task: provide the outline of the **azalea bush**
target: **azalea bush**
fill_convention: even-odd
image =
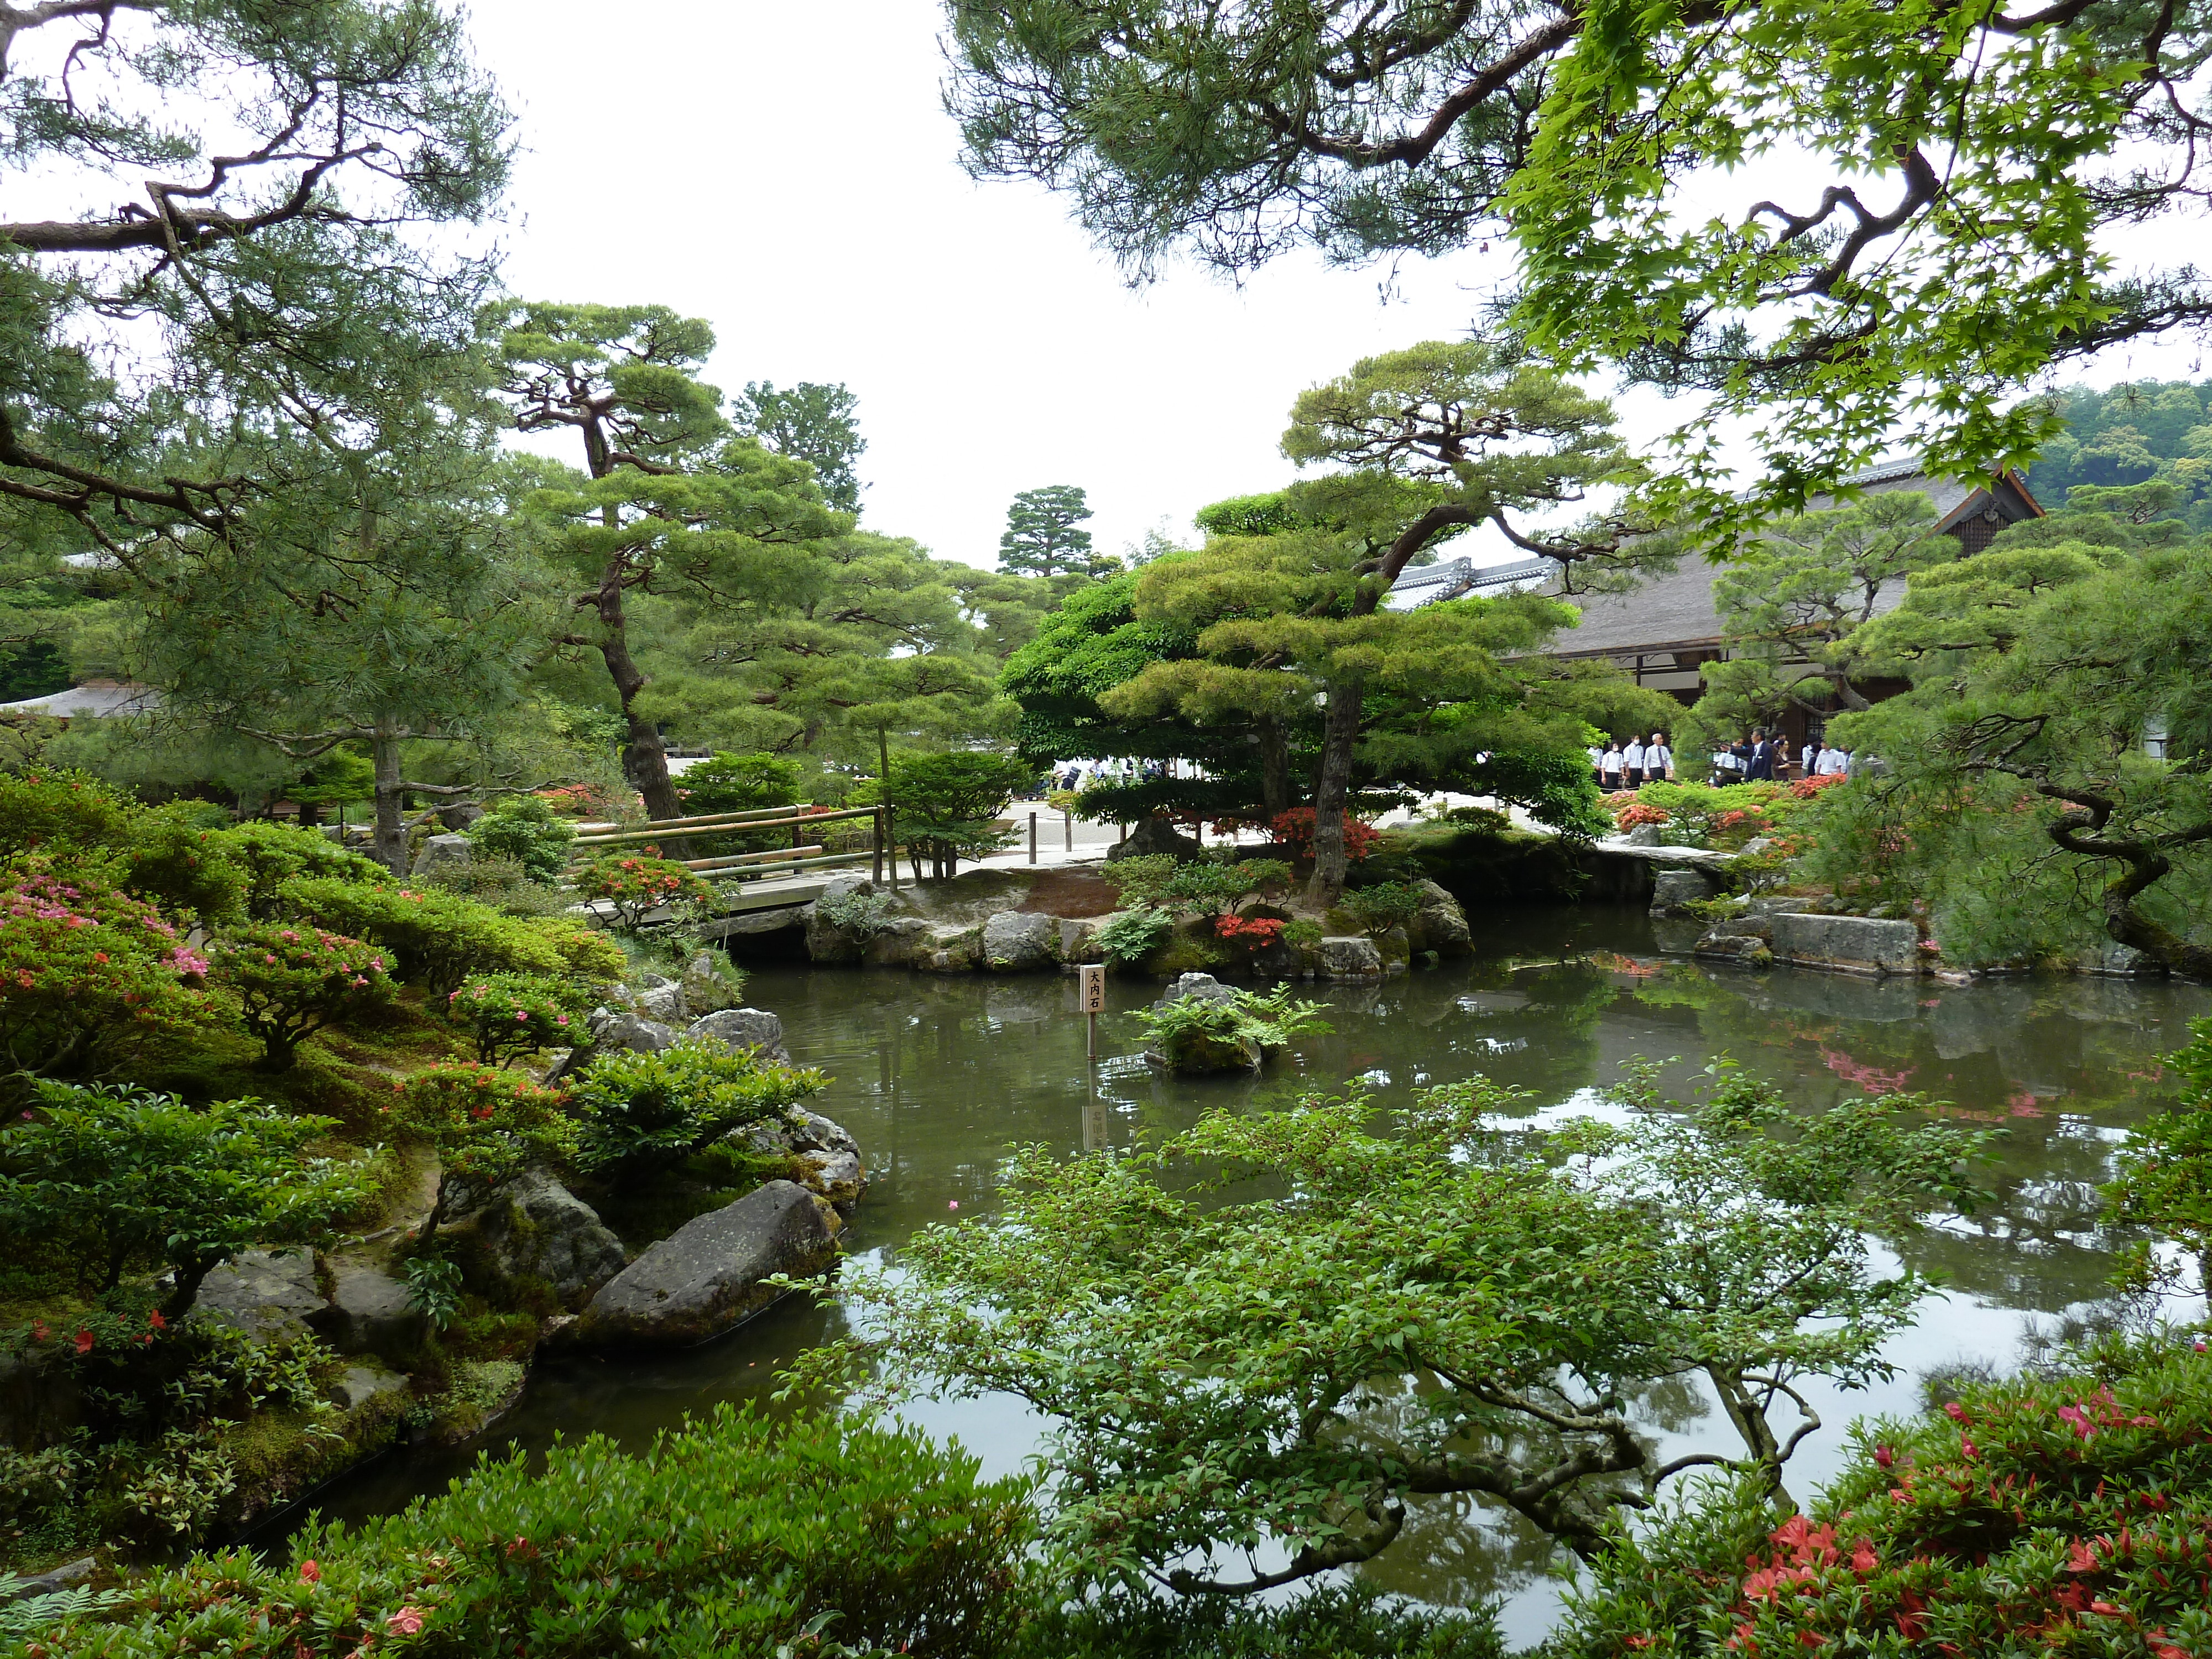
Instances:
[[[476,1044],[478,1061],[486,1066],[506,1066],[520,1056],[550,1048],[572,1046],[585,1041],[584,1019],[590,1000],[574,982],[544,975],[497,974],[473,976],[448,994],[446,1011],[448,1020],[466,1029]]]
[[[532,795],[506,797],[465,831],[478,858],[514,860],[532,881],[547,884],[556,883],[565,867],[576,832],[573,825],[557,816],[548,803]]]
[[[566,1097],[514,1073],[477,1063],[434,1066],[393,1086],[393,1101],[383,1109],[394,1130],[420,1138],[437,1153],[441,1179],[431,1210],[418,1232],[418,1244],[426,1249],[459,1188],[480,1199],[520,1174],[534,1160],[565,1161],[575,1155],[580,1127],[565,1109]]]
[[[1854,1425],[1848,1465],[1803,1514],[1783,1515],[1755,1483],[1714,1484],[1696,1491],[1657,1525],[1617,1534],[1583,1589],[1570,1591],[1567,1625],[1546,1647],[1557,1655],[1882,1653],[1930,1658],[2021,1653],[2199,1659],[2212,1644],[2212,1365],[2200,1335],[2103,1345],[2057,1371],[1966,1386],[1941,1415]]]
[[[1214,929],[1217,937],[1255,952],[1268,948],[1282,939],[1286,924],[1284,919],[1224,914],[1215,918]]]
[[[153,904],[119,892],[99,872],[73,865],[34,863],[0,877],[0,1052],[15,1075],[93,1078],[112,1074],[154,1036],[188,1032],[214,1018],[202,987],[210,963]]]
[[[685,901],[698,902],[712,899],[712,887],[680,862],[652,856],[630,854],[603,857],[577,874],[574,889],[584,899],[611,904],[623,927],[635,932],[653,911]]]
[[[1301,860],[1311,858],[1316,814],[1312,807],[1300,807],[1278,814],[1268,822],[1267,829],[1274,842],[1290,849],[1293,856]],[[1362,862],[1382,840],[1382,832],[1372,824],[1357,818],[1348,812],[1345,815],[1344,840],[1346,856],[1350,862]]]
[[[173,1277],[163,1310],[173,1320],[188,1310],[208,1272],[256,1245],[318,1243],[329,1239],[338,1219],[370,1194],[362,1166],[311,1155],[307,1148],[337,1126],[335,1119],[289,1113],[248,1098],[190,1107],[176,1098],[129,1088],[86,1088],[46,1083],[38,1085],[34,1107],[0,1132],[0,1229],[19,1250],[66,1247],[88,1292],[112,1291],[130,1273],[166,1267]]]
[[[73,1619],[42,1637],[37,1659],[141,1659],[220,1652],[227,1659],[338,1659],[361,1655],[611,1654],[647,1649],[662,1659],[767,1659],[827,1651],[810,1632],[861,1650],[940,1659],[996,1659],[1008,1652],[1030,1597],[1034,1517],[1024,1479],[982,1480],[977,1459],[907,1429],[830,1412],[772,1421],[728,1406],[630,1455],[599,1434],[552,1446],[539,1466],[520,1455],[483,1461],[451,1491],[356,1525],[312,1522],[275,1553],[241,1550],[191,1559],[133,1582],[125,1606]]]
[[[265,924],[235,929],[210,948],[210,980],[237,1000],[245,1029],[264,1045],[266,1067],[281,1071],[292,1066],[299,1044],[317,1030],[390,1002],[395,988],[387,972],[386,951],[351,938],[310,927]]]
[[[285,884],[302,878],[331,879],[386,889],[393,884],[389,872],[374,860],[346,849],[317,830],[264,820],[249,820],[210,837],[221,857],[244,872],[246,881],[242,900],[248,918],[261,921],[276,920],[289,913],[283,892]]]
[[[441,1000],[473,973],[519,972],[575,978],[585,982],[609,983],[624,970],[619,946],[569,918],[519,918],[434,886],[374,885],[335,878],[301,878],[285,884],[280,895],[289,914],[309,923],[391,948],[397,959],[398,977]]]
[[[579,1160],[597,1170],[619,1166],[635,1173],[668,1166],[704,1149],[736,1128],[777,1115],[787,1107],[817,1093],[830,1080],[823,1072],[781,1065],[753,1051],[737,1051],[717,1041],[681,1042],[658,1054],[615,1050],[596,1057],[570,1086],[573,1100],[585,1117]]]
[[[0,858],[31,852],[58,854],[116,844],[124,840],[137,809],[109,785],[89,774],[65,769],[33,769],[19,773],[0,773]]]
[[[127,842],[120,852],[125,890],[153,901],[172,917],[210,926],[221,926],[240,916],[252,879],[244,865],[231,856],[226,843],[230,814],[204,802],[177,803],[140,813],[129,825]]]
[[[1379,933],[1408,924],[1419,912],[1425,895],[1419,883],[1384,883],[1346,890],[1340,900],[1341,904],[1370,933]]]

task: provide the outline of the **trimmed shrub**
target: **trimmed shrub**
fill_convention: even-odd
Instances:
[[[387,972],[384,949],[337,933],[269,924],[235,930],[210,947],[213,981],[238,998],[246,1030],[264,1043],[268,1069],[289,1069],[300,1042],[320,1029],[390,1001],[394,988]]]
[[[1348,1583],[1318,1585],[1286,1604],[1267,1605],[1220,1596],[1156,1598],[1116,1594],[1094,1603],[1051,1606],[1039,1610],[1022,1634],[1017,1650],[1026,1659],[1504,1659],[1506,1649],[1488,1612],[1452,1613],[1406,1606],[1372,1586],[1355,1579]]]
[[[761,753],[737,754],[717,751],[712,757],[687,768],[678,784],[688,813],[697,814],[749,811],[797,803],[802,776],[801,763],[791,757]]]
[[[558,817],[546,802],[533,796],[507,797],[465,830],[478,857],[514,860],[532,880],[549,885],[556,882],[566,865],[576,832],[573,825]]]
[[[712,897],[712,890],[703,879],[676,860],[639,855],[611,855],[600,859],[578,874],[574,886],[583,898],[611,903],[623,927],[635,932],[653,910],[684,901],[703,901]]]
[[[1419,909],[1424,895],[1418,883],[1384,883],[1345,891],[1340,903],[1370,933],[1380,933],[1410,922]]]
[[[427,1249],[457,1189],[465,1186],[480,1197],[510,1180],[534,1160],[567,1161],[577,1151],[577,1124],[562,1110],[567,1097],[520,1075],[476,1063],[434,1066],[394,1086],[395,1101],[383,1109],[396,1128],[428,1142],[440,1158],[440,1181],[434,1205],[418,1235],[419,1244]]]
[[[389,947],[398,957],[399,977],[441,999],[459,987],[471,974],[503,972],[569,975],[575,945],[568,927],[551,921],[526,921],[433,887],[380,886],[314,878],[288,883],[282,897],[295,914],[318,926]]]
[[[120,894],[95,875],[59,868],[32,869],[0,879],[0,1053],[16,1073],[85,1078],[113,1072],[150,1036],[188,1029],[210,1018],[206,998],[197,989],[209,963],[150,903]]]
[[[733,1129],[766,1119],[822,1090],[829,1079],[819,1071],[789,1067],[715,1042],[686,1042],[654,1054],[618,1050],[599,1056],[570,1086],[572,1099],[586,1117],[579,1159],[588,1166],[664,1167],[701,1151]]]
[[[99,778],[77,771],[42,769],[20,774],[0,774],[0,857],[11,857],[27,852],[89,848],[118,842],[125,838],[135,808]]]
[[[335,1659],[359,1652],[471,1659],[494,1655],[589,1655],[650,1651],[658,1659],[773,1659],[781,1646],[806,1652],[809,1623],[826,1614],[830,1640],[944,1659],[993,1659],[1008,1650],[1023,1612],[1026,1548],[1035,1531],[1025,1480],[982,1481],[976,1460],[957,1449],[939,1449],[917,1431],[824,1413],[775,1425],[722,1403],[705,1424],[662,1436],[641,1456],[626,1455],[602,1435],[550,1448],[538,1473],[520,1456],[483,1463],[447,1493],[355,1527],[313,1522],[274,1564],[245,1550],[197,1559],[138,1582],[130,1607],[70,1620],[42,1638],[43,1652],[80,1659],[139,1659],[217,1652],[230,1659]]]
[[[504,1066],[523,1054],[553,1047],[574,1046],[585,1039],[583,1019],[590,1000],[570,981],[541,975],[501,974],[472,977],[447,995],[447,1018],[470,1031],[482,1065]]]
[[[389,872],[374,860],[341,847],[317,830],[255,819],[220,833],[223,855],[246,871],[248,881],[243,901],[248,916],[256,921],[272,921],[287,913],[282,890],[285,884],[300,878],[334,879],[384,888],[393,884]]]
[[[201,803],[176,803],[141,814],[131,825],[125,856],[123,885],[131,893],[152,900],[170,915],[217,927],[241,915],[250,881],[249,872],[228,854],[227,824],[211,826],[204,822],[207,808]]]

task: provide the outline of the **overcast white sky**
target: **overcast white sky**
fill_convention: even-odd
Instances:
[[[1332,270],[1304,255],[1264,268],[1240,289],[1191,268],[1133,292],[1073,222],[1064,201],[1024,184],[971,184],[958,166],[957,131],[941,109],[936,1],[670,0],[615,15],[575,0],[475,0],[479,51],[520,112],[525,144],[506,239],[509,287],[529,299],[662,303],[712,320],[720,342],[712,376],[731,392],[750,380],[843,381],[860,397],[866,524],[978,565],[992,563],[1008,498],[1027,487],[1073,483],[1090,492],[1097,545],[1114,552],[1160,519],[1187,537],[1190,514],[1207,501],[1288,481],[1275,445],[1296,392],[1376,350],[1463,333],[1484,293],[1505,273],[1502,251],[1403,265],[1386,302],[1378,270]],[[2100,365],[2097,380],[2189,373],[2189,354],[2152,346]],[[1644,394],[1621,404],[1632,435],[1653,440],[1685,411]]]

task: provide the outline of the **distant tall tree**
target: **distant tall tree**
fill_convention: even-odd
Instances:
[[[1081,487],[1063,485],[1031,489],[1017,494],[1008,511],[1007,526],[1000,543],[1000,565],[1006,571],[1048,577],[1065,573],[1101,576],[1119,568],[1110,556],[1094,555],[1090,532],[1079,526],[1092,515]]]
[[[2192,384],[2137,382],[2100,392],[2078,386],[2033,400],[2048,405],[2066,421],[2065,433],[2047,441],[2027,475],[2028,484],[2049,510],[2061,508],[2075,486],[2122,487],[2159,479],[2175,487],[2174,511],[2199,530],[2212,529],[2212,381]]]
[[[632,592],[674,589],[730,607],[803,596],[811,580],[806,549],[850,527],[851,519],[828,507],[805,465],[731,433],[718,391],[695,378],[715,343],[708,325],[661,307],[535,304],[496,307],[485,317],[502,363],[501,390],[520,431],[573,429],[581,436],[589,477],[573,489],[544,491],[538,506],[556,525],[557,552],[588,584],[571,602],[597,625],[570,638],[603,658],[627,726],[626,769],[654,819],[682,815],[658,726],[637,700],[648,681],[632,649],[626,600]]]
[[[826,502],[840,511],[859,514],[861,486],[853,469],[867,446],[857,431],[857,398],[842,385],[802,382],[786,389],[762,380],[747,384],[742,394],[732,399],[732,414],[739,430],[774,453],[811,464]]]

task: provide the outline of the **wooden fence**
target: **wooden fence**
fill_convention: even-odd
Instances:
[[[577,836],[570,847],[584,856],[571,863],[566,873],[572,877],[606,850],[727,835],[787,829],[792,831],[793,846],[742,854],[678,860],[687,868],[714,880],[759,880],[836,867],[869,863],[874,879],[884,880],[888,860],[891,886],[897,887],[896,850],[891,840],[890,809],[880,806],[816,811],[802,805],[656,820],[642,825]],[[806,843],[805,833],[833,823],[872,819],[872,846],[864,849],[831,854],[823,845]]]

